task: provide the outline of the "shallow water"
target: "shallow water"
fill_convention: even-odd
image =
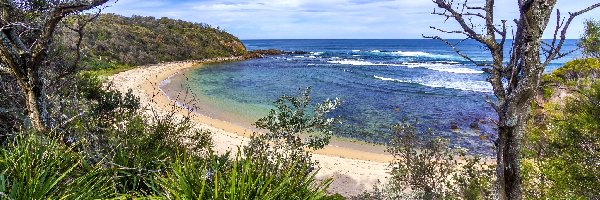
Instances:
[[[335,111],[332,116],[342,116],[343,122],[336,131],[339,136],[350,137],[373,142],[386,142],[389,138],[391,125],[406,120],[416,122],[421,130],[431,128],[435,134],[449,138],[455,146],[460,146],[479,152],[488,152],[496,132],[487,119],[497,117],[485,102],[486,98],[494,98],[491,92],[491,85],[486,82],[487,74],[478,67],[464,60],[442,43],[431,40],[248,40],[243,42],[250,49],[268,49],[272,48],[290,51],[305,51],[310,53],[302,55],[283,55],[245,61],[211,65],[187,72],[185,76],[172,80],[173,83],[190,89],[201,103],[199,111],[210,116],[236,122],[248,126],[259,118],[266,115],[275,99],[284,94],[295,94],[299,88],[312,87],[312,95],[316,101],[338,97],[344,101],[342,107]],[[473,41],[465,41],[458,46],[475,60],[484,61],[492,60],[485,49]],[[554,61],[545,71],[550,72],[578,54],[570,54],[572,56]],[[568,40],[565,47],[568,51],[576,46],[576,40]],[[452,124],[457,125],[462,131],[454,132],[449,130]],[[475,122],[480,130],[473,130],[469,127]]]

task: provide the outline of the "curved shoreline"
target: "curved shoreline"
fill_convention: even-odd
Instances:
[[[321,168],[318,174],[320,178],[334,177],[334,181],[330,187],[330,191],[339,193],[345,196],[360,194],[365,190],[371,190],[373,186],[382,182],[387,178],[388,164],[392,156],[383,152],[381,148],[377,148],[372,145],[341,141],[333,141],[326,148],[315,152],[313,158],[318,161]],[[111,76],[109,79],[115,89],[125,92],[132,88],[134,94],[140,98],[140,103],[160,113],[165,113],[179,105],[160,88],[161,84],[170,77],[187,70],[202,66],[208,63],[242,60],[242,57],[229,57],[208,60],[196,61],[173,62],[139,67]],[[218,152],[235,151],[239,146],[248,142],[248,136],[254,131],[232,123],[193,112],[191,116],[196,128],[212,131],[214,149]],[[183,115],[189,114],[182,110],[178,114]],[[368,152],[362,149],[371,149]]]

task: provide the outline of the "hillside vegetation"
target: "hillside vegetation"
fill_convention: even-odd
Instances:
[[[102,14],[94,22],[89,24],[86,28],[82,45],[83,53],[88,56],[87,61],[93,66],[101,67],[107,64],[116,64],[133,66],[173,61],[196,60],[219,57],[238,56],[246,54],[246,49],[238,38],[224,31],[205,24],[188,22],[174,19],[136,16],[126,17],[113,14]],[[76,32],[66,32],[71,37],[76,37]]]
[[[600,179],[599,170],[600,150],[598,146],[600,142],[600,88],[600,60],[596,58],[587,58],[570,61],[552,73],[544,76],[543,81],[543,94],[536,99],[535,114],[529,126],[529,133],[525,139],[522,159],[524,176],[524,184],[527,197],[535,199],[554,199],[567,197],[573,199],[595,199],[600,196]]]

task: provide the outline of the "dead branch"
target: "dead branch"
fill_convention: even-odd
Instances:
[[[569,18],[564,22],[564,26],[560,32],[560,39],[557,45],[551,47],[551,51],[544,62],[544,66],[548,65],[552,60],[560,58],[570,53],[571,52],[565,53],[560,53],[562,47],[566,39],[566,35],[568,28],[574,19],[578,16],[594,9],[600,7],[600,3],[596,3],[582,10],[573,13],[569,13]],[[558,31],[562,23],[557,23],[557,28],[556,26],[555,35]],[[560,12],[557,12],[557,22],[560,18]]]
[[[423,38],[434,39],[439,40],[445,43],[450,47],[460,56],[472,63],[478,66],[493,66],[491,64],[476,61],[471,58],[462,52],[461,52],[459,48],[458,48],[453,44],[446,40],[438,36],[428,36],[422,35]]]

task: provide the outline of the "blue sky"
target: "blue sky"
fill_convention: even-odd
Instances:
[[[174,18],[189,21],[206,23],[225,30],[243,39],[390,39],[421,38],[421,34],[431,35],[435,34],[441,35],[429,28],[430,25],[449,29],[458,29],[457,25],[450,20],[444,24],[444,18],[430,14],[436,6],[429,0],[255,0],[251,1],[237,0],[119,0],[104,11],[128,16],[137,15]],[[517,0],[496,0],[496,19],[514,19],[517,15],[516,4]],[[568,34],[567,38],[579,38],[582,33],[584,19],[595,18],[600,20],[600,8],[587,13],[574,21]],[[559,0],[557,6],[565,16],[570,11],[577,11],[590,5],[596,0]],[[475,5],[483,2],[483,0],[470,0],[471,4]],[[546,30],[545,37],[550,39],[552,31]],[[456,38],[460,36],[442,35],[449,38]]]

